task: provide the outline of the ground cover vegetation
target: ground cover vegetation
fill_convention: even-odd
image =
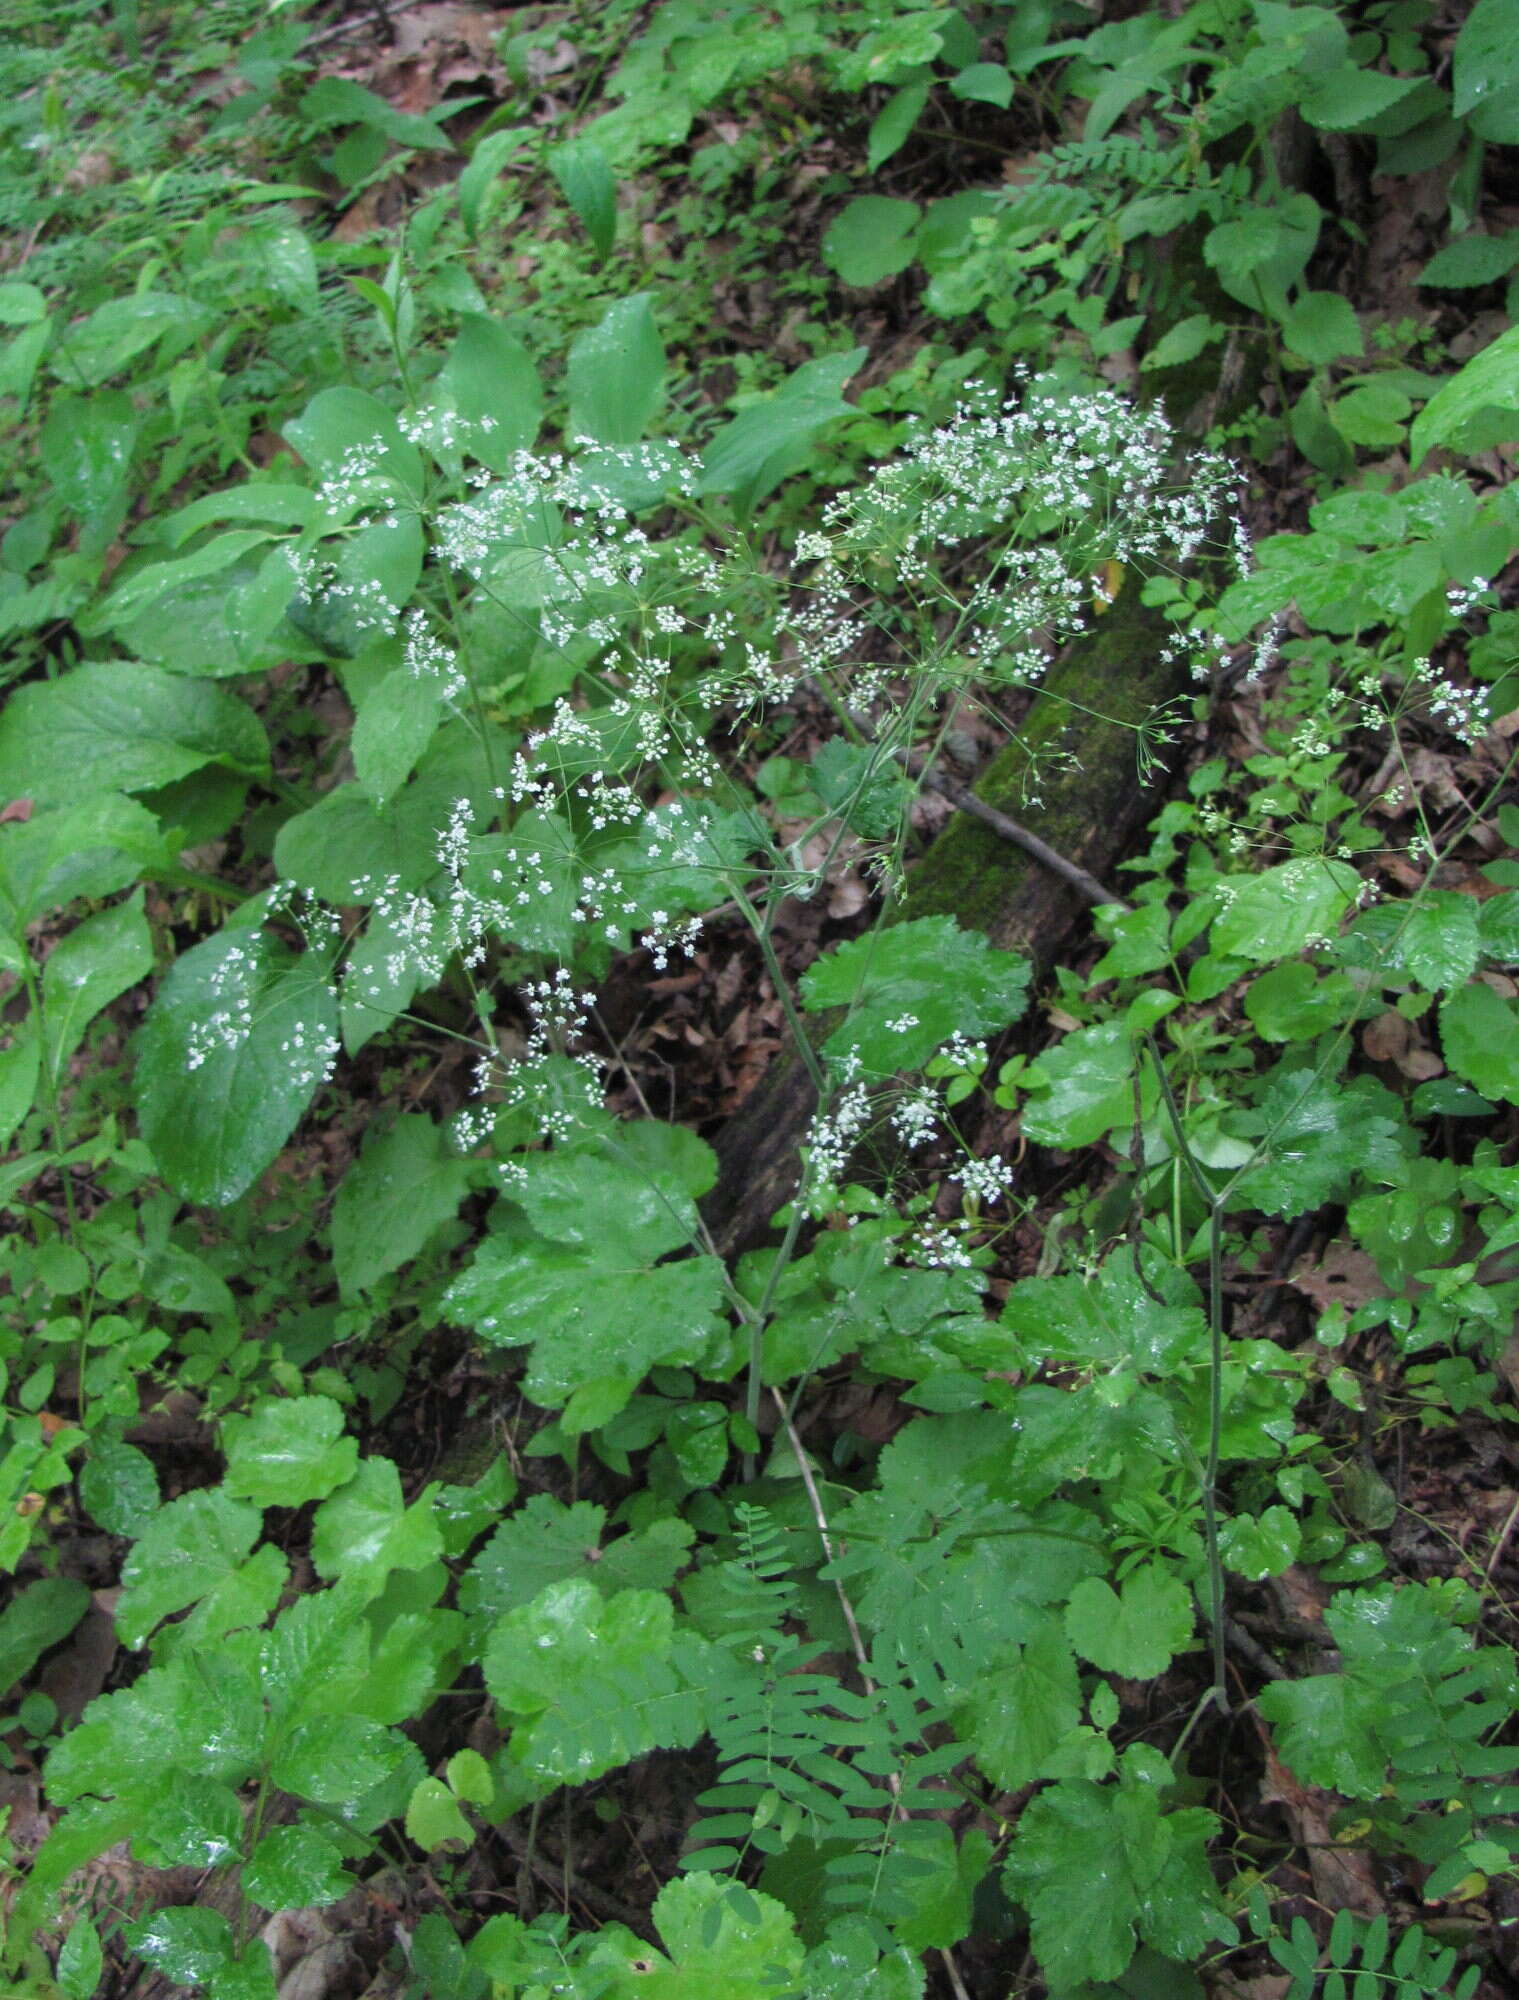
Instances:
[[[1305,2000],[1506,1992],[1519,1969],[1515,1675],[1519,1250],[1519,570],[1519,0],[1367,4],[633,0],[514,8],[8,0],[0,46],[0,631],[0,1124],[1,1978],[16,1995],[632,2000]],[[1004,919],[1032,832],[1060,922]],[[743,1219],[762,1139],[788,1166],[777,1202]],[[938,862],[978,814],[970,877]]]

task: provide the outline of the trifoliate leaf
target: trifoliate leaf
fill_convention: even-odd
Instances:
[[[1519,1103],[1519,1018],[1512,1005],[1486,984],[1477,980],[1449,997],[1440,1008],[1441,1045],[1450,1068],[1489,1099]]]
[[[339,1286],[344,1299],[351,1299],[419,1254],[435,1231],[454,1217],[470,1183],[470,1164],[451,1149],[444,1130],[425,1114],[401,1114],[387,1130],[367,1133],[358,1160],[349,1168],[338,1191],[332,1214],[332,1245]]]
[[[1016,1663],[989,1673],[977,1681],[956,1713],[957,1732],[973,1749],[978,1763],[993,1783],[1011,1792],[1045,1774],[1045,1764],[1061,1741],[1081,1720],[1081,1691],[1074,1657],[1055,1617],[1048,1614],[1020,1651]]]
[[[338,1846],[314,1828],[300,1826],[280,1827],[260,1838],[242,1874],[242,1889],[253,1902],[271,1911],[317,1907],[339,1900],[353,1884]]]
[[[434,1560],[442,1553],[442,1540],[429,1495],[425,1494],[408,1509],[403,1500],[398,1470],[390,1460],[369,1457],[361,1462],[354,1478],[322,1503],[315,1518],[311,1554],[318,1573],[326,1578],[343,1577],[368,1590],[377,1590],[392,1570],[415,1570]]]
[[[165,1505],[149,1524],[127,1557],[122,1572],[124,1590],[116,1611],[117,1631],[126,1645],[139,1646],[162,1619],[203,1598],[225,1577],[246,1560],[263,1525],[259,1509],[239,1503],[222,1488],[191,1492]]]
[[[1212,924],[1210,948],[1215,954],[1238,957],[1260,964],[1293,957],[1313,940],[1334,938],[1344,915],[1360,891],[1360,875],[1350,864],[1321,857],[1301,857],[1254,875],[1231,877],[1219,885],[1224,905]]]
[[[1170,1571],[1152,1562],[1129,1573],[1117,1593],[1103,1580],[1089,1577],[1076,1585],[1065,1613],[1066,1631],[1077,1652],[1098,1668],[1135,1679],[1152,1680],[1168,1667],[1174,1655],[1188,1649],[1193,1633],[1193,1606],[1188,1590]]]
[[[885,1075],[919,1067],[955,1033],[976,1037],[1001,1031],[1024,1012],[1029,978],[1029,963],[1017,955],[992,949],[981,934],[963,931],[948,916],[917,919],[839,946],[814,964],[802,981],[803,1004],[811,1012],[844,1005],[849,1015],[824,1044],[825,1053],[839,1061],[856,1050],[866,1075]]]
[[[226,1490],[235,1497],[253,1501],[258,1507],[298,1507],[313,1499],[322,1499],[353,1477],[359,1455],[356,1440],[343,1435],[344,1417],[341,1406],[331,1398],[317,1395],[283,1399],[263,1398],[248,1416],[224,1419],[223,1442],[227,1459]]]
[[[430,1776],[421,1781],[413,1790],[405,1815],[405,1830],[407,1838],[430,1853],[450,1842],[457,1842],[465,1846],[473,1844],[474,1832],[453,1794],[441,1779]]]

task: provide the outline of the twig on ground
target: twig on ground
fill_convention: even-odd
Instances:
[[[916,769],[908,752],[897,752],[898,759],[923,785],[944,797],[958,809],[981,822],[1001,838],[1014,845],[1073,887],[1083,898],[1094,905],[1115,905],[1127,911],[1131,906],[1085,870],[1065,858],[1043,840],[957,782],[933,770]]]

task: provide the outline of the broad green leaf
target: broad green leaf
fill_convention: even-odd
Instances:
[[[413,1791],[406,1810],[404,1824],[407,1838],[430,1854],[451,1841],[466,1846],[473,1845],[474,1832],[449,1787],[440,1778],[429,1776],[421,1781]]]
[[[1227,1568],[1253,1582],[1281,1574],[1297,1559],[1301,1546],[1301,1530],[1296,1517],[1284,1506],[1270,1506],[1259,1516],[1238,1516],[1224,1523],[1219,1536],[1220,1551]]]
[[[784,478],[804,464],[815,439],[841,417],[851,414],[851,406],[843,400],[842,389],[864,362],[867,349],[857,348],[803,364],[767,397],[748,406],[715,434],[702,451],[701,492],[731,495],[739,514],[748,514]]]
[[[85,521],[124,504],[127,482],[140,424],[132,401],[121,391],[108,391],[92,397],[54,396],[41,430],[39,448],[43,466],[59,497],[71,512]]]
[[[1519,87],[1519,9],[1514,0],[1477,0],[1460,29],[1454,49],[1452,75],[1452,111],[1457,118],[1471,118],[1482,137],[1502,143],[1519,142],[1519,117],[1513,100]]]
[[[319,1575],[349,1579],[371,1594],[379,1589],[392,1570],[415,1570],[438,1558],[443,1544],[427,1492],[409,1508],[404,1504],[397,1467],[389,1459],[365,1458],[351,1482],[320,1504],[315,1520],[311,1553]]]
[[[58,337],[52,363],[56,377],[70,387],[96,387],[125,369],[137,356],[172,332],[192,339],[208,318],[205,309],[177,294],[148,291],[111,298]]]
[[[653,1916],[665,1951],[654,1951],[627,1932],[598,1946],[595,1956],[598,1973],[611,1978],[606,2000],[773,2000],[776,1993],[798,1993],[803,1951],[791,1913],[778,1900],[706,1872],[683,1875],[668,1883],[654,1902]],[[877,2000],[893,2000],[883,1988]]]
[[[1351,864],[1320,857],[1306,857],[1278,865],[1259,874],[1227,878],[1219,887],[1224,906],[1213,922],[1209,946],[1213,952],[1262,964],[1294,956],[1314,940],[1335,938],[1343,915],[1353,904],[1361,887],[1359,874]]]
[[[513,454],[532,447],[542,422],[543,396],[536,366],[524,345],[500,322],[483,314],[462,314],[459,331],[434,385],[437,393],[473,428],[468,441],[471,454],[485,465],[503,474],[510,470]]]
[[[1400,1141],[1404,1129],[1396,1101],[1373,1077],[1359,1077],[1343,1089],[1328,1077],[1316,1077],[1311,1069],[1284,1062],[1268,1079],[1257,1110],[1235,1116],[1230,1122],[1264,1147],[1265,1157],[1231,1185],[1230,1208],[1256,1207],[1272,1214],[1300,1214],[1347,1195],[1359,1180],[1393,1182],[1404,1157]]]
[[[392,915],[377,908],[370,912],[363,934],[351,948],[343,967],[340,988],[340,1015],[344,1049],[352,1056],[375,1035],[386,1031],[410,1003],[422,981],[422,971],[405,933],[406,912],[399,909]]]
[[[1093,1274],[1021,1279],[1009,1291],[1000,1321],[1018,1337],[1032,1365],[1046,1362],[1088,1370],[1127,1362],[1146,1373],[1164,1376],[1183,1370],[1188,1362],[1200,1364],[1207,1349],[1207,1321],[1190,1281],[1167,1267],[1140,1276],[1128,1251],[1105,1261]]]
[[[656,324],[649,294],[643,293],[615,302],[596,326],[579,335],[570,347],[567,365],[570,436],[613,445],[633,445],[641,440],[664,398],[665,352]]]
[[[230,1416],[223,1421],[223,1445],[227,1461],[225,1491],[260,1507],[299,1507],[312,1500],[322,1499],[354,1477],[359,1449],[355,1440],[345,1435],[342,1406],[327,1396],[260,1399],[248,1416]]]
[[[8,1146],[12,1136],[33,1108],[42,1069],[40,1039],[35,1018],[28,1015],[10,1032],[9,1045],[0,1049],[0,1149]]]
[[[124,1936],[131,1949],[181,1987],[203,1985],[235,1958],[235,1947],[228,1919],[219,1912],[200,1905],[183,1905],[164,1908],[125,1928]]]
[[[1344,972],[1321,973],[1300,960],[1276,964],[1251,982],[1244,994],[1244,1010],[1253,1027],[1264,1040],[1278,1043],[1308,1040],[1336,1026],[1350,1014],[1357,1000],[1356,987]]]
[[[260,1693],[274,1723],[284,1731],[317,1715],[349,1713],[369,1670],[369,1628],[361,1613],[367,1597],[361,1584],[345,1580],[325,1592],[307,1591],[280,1613],[273,1626],[259,1641],[258,1666]]]
[[[275,1158],[326,1075],[337,1045],[336,999],[328,982],[263,933],[228,929],[206,940],[178,959],[162,983],[139,1037],[135,1098],[144,1137],[165,1177],[188,1200],[223,1206],[241,1195]]]
[[[550,1585],[531,1604],[500,1618],[488,1636],[483,1663],[486,1685],[514,1723],[513,1754],[530,1769],[560,1782],[583,1783],[656,1747],[690,1747],[706,1725],[699,1692],[677,1665],[671,1599],[662,1593],[631,1589],[604,1600],[591,1583],[578,1579]]]
[[[117,630],[124,639],[134,620],[159,607],[189,586],[222,576],[244,561],[254,551],[266,547],[273,537],[270,529],[237,529],[215,536],[189,555],[134,568],[115,585],[99,609],[92,612],[84,628],[92,632]]]
[[[251,521],[279,527],[304,528],[313,525],[319,514],[318,504],[309,487],[288,482],[251,479],[242,484],[210,493],[172,512],[160,524],[159,535],[163,544],[174,550],[207,527],[230,521]]]
[[[453,150],[453,143],[432,118],[400,111],[382,97],[349,78],[325,76],[308,88],[300,101],[300,115],[308,127],[323,130],[352,124],[371,127],[402,147],[429,150]]]
[[[616,180],[608,158],[592,139],[574,139],[548,149],[545,162],[602,260],[611,254],[616,234]]]
[[[487,134],[475,144],[468,163],[457,181],[457,191],[461,217],[470,240],[477,241],[492,205],[491,196],[499,190],[499,179],[507,162],[533,135],[529,128],[519,126]]]
[[[1019,955],[993,950],[979,933],[962,931],[950,917],[930,917],[903,923],[840,946],[815,963],[801,982],[804,1005],[810,1012],[845,1006],[849,1015],[824,1043],[825,1053],[839,1061],[856,1050],[865,1074],[881,1076],[919,1067],[956,1032],[973,1037],[999,1032],[1021,1015],[1026,1001],[1030,967]]]
[[[90,1605],[90,1594],[86,1586],[74,1578],[40,1578],[20,1588],[0,1613],[0,1698],[6,1695],[27,1675],[43,1653],[68,1636]]]
[[[1479,287],[1504,278],[1519,262],[1519,233],[1511,231],[1502,236],[1468,235],[1446,244],[1420,271],[1417,282],[1422,286],[1455,289]]]
[[[1374,1798],[1381,1792],[1389,1758],[1377,1732],[1389,1711],[1380,1693],[1343,1674],[1326,1674],[1268,1683],[1257,1698],[1258,1709],[1272,1728],[1279,1756],[1302,1781],[1317,1784],[1352,1798]]]
[[[458,1613],[433,1607],[426,1612],[407,1613],[390,1620],[374,1647],[363,1686],[352,1699],[351,1711],[389,1726],[417,1719],[452,1682],[465,1632],[465,1619]],[[439,1575],[440,1591],[447,1576]]]
[[[255,1903],[270,1911],[319,1907],[339,1900],[353,1884],[340,1849],[316,1829],[300,1825],[277,1828],[263,1836],[254,1848],[241,1877],[243,1891]]]
[[[29,684],[12,695],[0,717],[0,794],[30,797],[42,805],[68,806],[84,793],[135,792],[166,785],[211,762],[254,778],[268,772],[268,750],[262,726],[244,703],[216,684],[188,680],[141,662],[86,664],[54,681]]]
[[[949,87],[952,95],[963,101],[991,104],[1004,109],[1010,105],[1013,91],[1013,79],[1005,64],[978,61],[963,68],[950,79]]]
[[[317,1803],[341,1807],[354,1802],[385,1779],[401,1762],[407,1745],[395,1732],[360,1716],[320,1716],[297,1726],[278,1748],[270,1767],[270,1780],[281,1789]]]
[[[1287,346],[1305,360],[1317,365],[1326,365],[1344,356],[1358,356],[1363,352],[1364,340],[1358,319],[1348,300],[1338,293],[1310,291],[1292,303],[1283,321],[1283,333]]]
[[[457,1797],[481,1807],[489,1806],[495,1795],[495,1784],[488,1764],[481,1753],[471,1748],[466,1748],[454,1754],[448,1761],[446,1772],[448,1784]]]
[[[929,90],[927,81],[904,85],[893,94],[872,121],[868,136],[867,167],[872,174],[898,151],[910,135],[927,101]]]
[[[1141,372],[1147,372],[1181,365],[1196,358],[1206,347],[1224,336],[1226,329],[1207,314],[1194,314],[1185,318],[1166,330],[1146,354],[1141,364]]]
[[[666,1590],[687,1562],[692,1533],[688,1524],[668,1517],[604,1543],[605,1510],[582,1501],[569,1507],[547,1495],[535,1495],[501,1522],[460,1583],[459,1602],[464,1612],[494,1617],[531,1602],[548,1584],[576,1577],[591,1581],[603,1595],[630,1588]]]
[[[376,398],[355,387],[335,386],[318,391],[299,416],[284,424],[283,436],[304,461],[328,477],[338,472],[349,455],[357,450],[378,458],[378,483],[418,497],[422,486],[422,462],[417,449],[402,436],[395,414]]]
[[[915,253],[913,236],[923,211],[915,201],[866,194],[851,201],[829,226],[822,243],[824,260],[848,285],[862,288],[872,286],[900,273],[911,263]]]
[[[417,775],[396,792],[382,812],[357,784],[341,784],[312,807],[286,821],[275,840],[275,861],[282,877],[335,905],[371,901],[392,875],[401,890],[420,889],[440,874],[439,835],[459,798],[474,800],[489,790],[483,759],[461,757],[462,741],[446,729],[438,734]]]
[[[222,1866],[239,1856],[244,1825],[235,1790],[224,1783],[192,1772],[174,1771],[149,1802],[133,1838],[133,1856],[155,1868],[190,1867],[203,1869]]]
[[[1131,1123],[1134,1107],[1133,1076],[1139,1057],[1124,1022],[1114,1020],[1075,1030],[1031,1063],[1022,1080],[1030,1096],[1021,1121],[1024,1134],[1035,1143],[1071,1149],[1095,1143],[1113,1128]]]
[[[75,1919],[60,1949],[55,1972],[57,1983],[69,2000],[89,2000],[96,1993],[103,1969],[103,1952],[98,1931],[92,1919],[85,1914]]]
[[[1082,1718],[1082,1696],[1075,1660],[1056,1617],[1047,1614],[1019,1651],[1016,1662],[1001,1666],[977,1680],[956,1712],[956,1732],[970,1745],[982,1770],[997,1786],[1013,1791],[1045,1775],[1045,1766],[1057,1747]]]
[[[130,899],[85,918],[58,941],[45,963],[42,982],[47,1059],[52,1076],[57,1077],[83,1038],[89,1023],[99,1012],[153,970],[153,945],[143,909],[143,892],[139,889]]]
[[[1100,1578],[1086,1578],[1076,1585],[1066,1610],[1065,1628],[1078,1654],[1102,1670],[1141,1680],[1154,1679],[1166,1670],[1175,1655],[1189,1648],[1193,1632],[1193,1606],[1185,1585],[1161,1565],[1151,1562],[1129,1573],[1117,1593]]]
[[[1389,908],[1395,910],[1399,919],[1385,965],[1388,971],[1406,972],[1428,991],[1447,992],[1466,985],[1475,969],[1480,952],[1479,919],[1482,906],[1473,897],[1450,891],[1430,890],[1409,905],[1381,905],[1384,917]]]
[[[262,1938],[254,1937],[247,1941],[239,1955],[222,1966],[208,1982],[208,2000],[278,2000],[274,1966],[268,1946]]]
[[[1476,980],[1442,1002],[1439,1018],[1442,1050],[1451,1069],[1488,1098],[1519,1104],[1519,1016],[1512,1005],[1486,983]]]
[[[1301,277],[1315,246],[1324,216],[1317,202],[1305,193],[1290,194],[1274,206],[1257,206],[1248,218],[1233,218],[1216,224],[1204,239],[1203,254],[1225,291],[1249,307],[1282,318],[1288,307],[1288,289]]]
[[[1430,450],[1443,446],[1459,451],[1477,450],[1519,436],[1519,327],[1508,328],[1435,391],[1413,423],[1409,435],[1409,462],[1415,469]]]
[[[139,1647],[154,1627],[171,1614],[197,1602],[247,1558],[262,1528],[260,1510],[240,1503],[219,1487],[191,1491],[161,1508],[129,1552],[122,1569],[123,1592],[116,1610],[117,1629],[125,1645]]]
[[[423,1113],[401,1115],[386,1130],[367,1133],[358,1160],[350,1167],[338,1191],[332,1215],[332,1246],[340,1289],[345,1299],[353,1298],[419,1254],[437,1229],[454,1217],[471,1181],[471,1165],[452,1151],[444,1130]]]
[[[44,293],[35,285],[19,280],[0,281],[0,325],[17,326],[39,323],[47,319],[48,311]]]
[[[1336,132],[1377,129],[1377,122],[1420,89],[1424,79],[1393,76],[1352,63],[1317,74],[1300,105],[1304,121],[1314,128]]]

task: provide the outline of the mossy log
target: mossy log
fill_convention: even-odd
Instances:
[[[1130,579],[1110,608],[1057,659],[1017,738],[989,762],[971,787],[979,798],[1014,819],[1097,880],[1107,882],[1145,823],[1154,799],[1140,774],[1137,727],[1186,690],[1185,668],[1166,653],[1175,629],[1141,601],[1137,581]],[[1087,919],[1089,904],[1070,884],[962,811],[913,867],[893,915],[898,920],[945,914],[1032,959],[1037,977],[1049,970],[1074,928]],[[704,1205],[704,1218],[718,1250],[728,1256],[761,1240],[775,1211],[791,1198],[798,1174],[797,1150],[815,1108],[815,1093],[800,1059],[781,1057],[717,1137],[720,1179]]]

